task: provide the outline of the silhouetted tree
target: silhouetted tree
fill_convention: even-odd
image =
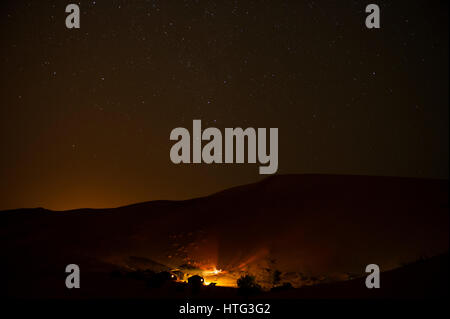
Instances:
[[[282,274],[279,270],[275,270],[273,273],[273,286],[275,286],[279,284],[281,280],[281,274]]]

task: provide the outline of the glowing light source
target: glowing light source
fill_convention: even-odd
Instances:
[[[220,269],[215,269],[211,272],[214,274],[218,274],[222,272],[222,270]]]
[[[221,269],[217,269],[215,266],[212,270],[206,270],[202,272],[206,275],[216,275],[222,272],[222,270]]]

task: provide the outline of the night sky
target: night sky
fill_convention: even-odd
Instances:
[[[202,127],[277,127],[279,131],[279,174],[299,173],[353,174],[448,178],[448,69],[448,5],[446,1],[100,1],[80,1],[81,29],[67,29],[65,7],[71,1],[1,1],[1,58],[0,209],[41,206],[52,209],[67,209],[83,207],[111,207],[156,199],[184,199],[207,195],[223,189],[266,178],[258,172],[258,164],[172,164],[168,153],[174,143],[168,139],[171,129],[182,126],[192,131],[192,119],[202,119]],[[375,3],[381,7],[381,30],[366,29],[365,5]]]

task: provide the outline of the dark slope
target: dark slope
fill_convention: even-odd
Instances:
[[[284,175],[270,177],[258,183],[232,188],[207,197],[184,201],[163,201],[149,202],[111,209],[85,209],[61,212],[55,212],[42,209],[26,209],[0,212],[1,250],[6,260],[2,265],[10,283],[33,282],[34,278],[41,278],[64,272],[65,264],[79,263],[85,272],[109,271],[115,267],[147,267],[130,263],[131,255],[149,260],[148,269],[152,264],[165,265],[170,270],[188,262],[200,266],[216,266],[228,271],[232,281],[242,270],[254,273],[263,285],[270,283],[270,270],[277,269],[283,273],[283,279],[297,285],[310,283],[311,276],[326,280],[347,279],[349,274],[361,274],[368,263],[377,263],[385,271],[417,259],[421,256],[432,256],[448,251],[448,181],[382,177],[323,175]]]
[[[423,259],[395,269],[381,273],[380,278],[380,289],[367,289],[365,283],[365,277],[342,282],[322,284],[295,289],[288,289],[283,291],[267,293],[267,297],[282,299],[298,298],[307,299],[330,299],[381,298],[385,299],[408,298],[437,298],[448,297],[449,293],[449,277],[448,273],[449,259],[449,254],[445,254],[432,257],[428,259]]]

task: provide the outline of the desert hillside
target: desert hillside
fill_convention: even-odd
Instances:
[[[283,175],[270,177],[258,183],[236,187],[206,197],[183,201],[156,201],[109,209],[84,209],[59,212],[36,208],[0,212],[0,248],[4,257],[3,265],[9,289],[31,295],[56,276],[64,276],[65,265],[72,263],[80,265],[82,273],[110,272],[116,269],[127,271],[143,269],[176,271],[182,277],[200,273],[206,280],[224,286],[233,286],[240,274],[251,273],[263,287],[272,287],[274,272],[279,271],[281,281],[290,283],[295,287],[352,279],[363,274],[366,264],[377,263],[384,272],[425,257],[430,257],[447,252],[449,242],[448,181],[382,177],[326,175]]]

